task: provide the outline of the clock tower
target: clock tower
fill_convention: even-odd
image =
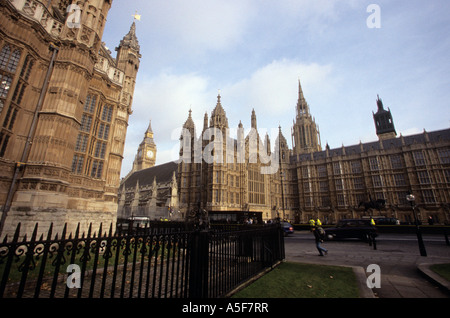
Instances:
[[[135,159],[133,163],[133,167],[132,172],[137,171],[152,167],[155,165],[157,148],[153,138],[153,132],[151,126],[151,120],[146,131],[142,142],[140,143]]]

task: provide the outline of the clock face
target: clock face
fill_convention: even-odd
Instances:
[[[154,154],[152,150],[148,150],[147,153],[147,157],[152,158],[153,158]]]

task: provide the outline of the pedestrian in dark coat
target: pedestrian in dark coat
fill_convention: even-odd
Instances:
[[[315,237],[316,247],[319,252],[319,256],[324,256],[324,252],[326,256],[328,252],[328,250],[321,246],[321,243],[323,243],[325,237],[325,233],[323,229],[320,227],[314,227],[313,226],[312,231]]]

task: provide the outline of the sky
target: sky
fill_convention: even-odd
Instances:
[[[333,148],[377,140],[372,114],[377,111],[376,100],[379,94],[385,108],[391,110],[397,134],[407,135],[450,128],[450,1],[444,0],[186,0],[114,0],[107,17],[103,40],[116,57],[114,49],[129,30],[135,13],[141,15],[140,21],[136,21],[136,32],[140,46],[141,58],[127,134],[121,176],[125,176],[130,170],[139,145],[150,120],[157,149],[156,165],[178,159],[179,133],[190,110],[198,132],[202,130],[205,111],[210,116],[216,104],[219,90],[230,129],[236,129],[241,120],[245,129],[250,129],[251,111],[255,110],[259,133],[266,131],[274,142],[271,132],[280,126],[292,149],[291,130],[296,114],[299,79],[312,115],[319,127],[323,149],[327,143]]]

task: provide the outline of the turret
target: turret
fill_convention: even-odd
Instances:
[[[101,0],[79,1],[72,3],[74,1],[66,0],[55,0],[51,1],[48,1],[49,5],[55,16],[63,20],[63,29],[61,33],[61,40],[74,40],[86,47],[91,48],[91,54],[95,56],[98,52],[101,44],[101,40],[106,22],[106,17],[111,7],[112,0]]]
[[[117,52],[116,60],[118,69],[124,72],[123,89],[121,99],[123,101],[127,101],[127,106],[130,110],[132,103],[132,97],[134,92],[136,81],[137,73],[139,68],[141,55],[139,43],[137,39],[136,32],[136,25],[134,20],[129,31],[123,38],[120,42],[119,46],[115,49]]]
[[[389,108],[386,110],[384,109],[382,101],[377,94],[377,112],[375,113],[372,112],[376,129],[376,133],[380,140],[385,139],[394,138],[396,137],[396,133],[391,112]]]
[[[257,129],[257,121],[256,116],[254,108],[252,111],[251,120],[251,128],[255,129],[256,131]]]
[[[212,112],[210,120],[210,127],[214,127],[219,128],[224,131],[226,130],[223,128],[228,128],[228,122],[225,111],[222,106],[221,101],[221,97],[220,92],[217,97],[217,102],[216,106]]]
[[[126,76],[132,77],[136,77],[137,72],[139,68],[139,60],[141,57],[140,50],[140,46],[136,34],[136,26],[135,22],[133,22],[128,33],[124,36],[119,45],[115,50],[117,51],[117,58],[116,56],[117,63],[117,67],[125,72]]]

